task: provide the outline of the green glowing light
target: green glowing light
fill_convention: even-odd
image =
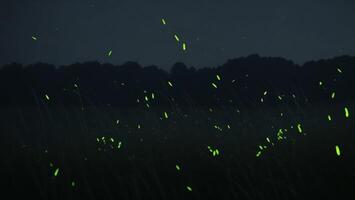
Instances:
[[[303,133],[302,132],[301,124],[298,124],[297,126],[299,133]]]
[[[177,42],[181,41],[180,40],[179,38],[175,33],[174,37]]]
[[[59,168],[57,168],[54,173],[55,178],[57,176],[59,172]]]
[[[341,153],[340,150],[340,149],[338,145],[335,146],[336,152],[336,153],[339,157]]]
[[[212,83],[212,86],[215,88],[217,88],[217,85],[214,83]]]
[[[282,129],[279,129],[278,133],[277,134],[277,139],[279,140],[283,139],[283,133]]]
[[[183,47],[182,45],[183,51],[186,51],[186,43],[183,43]]]
[[[166,25],[166,22],[164,18],[161,19],[163,25]]]
[[[216,156],[217,154],[215,150],[213,152],[213,156]]]
[[[122,148],[121,147],[122,142],[120,141],[117,146],[118,149]]]
[[[345,113],[345,117],[348,118],[349,118],[349,114],[350,115],[347,107],[344,108]]]
[[[209,146],[206,147],[210,150],[211,150],[211,147]]]

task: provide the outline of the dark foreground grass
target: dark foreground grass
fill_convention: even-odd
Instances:
[[[310,105],[306,108],[286,107],[260,107],[252,109],[228,107],[210,112],[208,108],[196,107],[184,110],[179,108],[167,110],[168,118],[164,116],[165,108],[116,109],[109,107],[88,107],[83,110],[76,107],[20,107],[2,108],[0,113],[1,127],[1,184],[2,196],[9,195],[6,199],[191,199],[337,199],[351,199],[355,197],[354,145],[355,137],[353,117],[344,117],[344,105],[351,111],[355,104],[349,102],[336,105]],[[340,147],[341,155],[337,155],[335,149],[336,144]],[[282,139],[277,140],[277,133],[282,129]],[[326,118],[329,113],[332,117],[331,122]],[[217,149],[219,154],[211,152],[208,147],[213,151]],[[299,123],[302,132],[296,127]]]

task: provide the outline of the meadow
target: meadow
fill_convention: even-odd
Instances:
[[[199,107],[185,109],[177,107],[168,111],[166,117],[163,108],[148,109],[116,109],[109,106],[79,108],[41,105],[37,107],[9,107],[1,109],[2,151],[2,175],[3,190],[15,199],[21,196],[29,198],[34,196],[38,199],[268,199],[316,199],[333,196],[337,198],[353,195],[353,187],[355,182],[354,161],[354,125],[352,116],[345,117],[344,107],[351,108],[355,104],[347,102],[342,104],[324,105],[311,105],[307,108],[285,107],[257,107],[252,109],[229,107],[214,109]],[[327,119],[328,113],[332,113],[332,120]],[[337,145],[340,152],[336,152]]]
[[[120,66],[92,62],[56,68],[52,65],[40,64],[25,66],[15,64],[3,67],[0,71],[0,102],[1,190],[4,197],[8,195],[9,199],[165,199],[314,199],[351,199],[355,197],[353,189],[355,185],[354,143],[355,139],[353,111],[355,106],[355,97],[352,91],[355,58],[346,56],[298,65],[281,58],[267,58],[254,55],[248,57],[231,60],[218,68],[189,69],[182,63],[175,64],[170,73],[153,66],[143,68],[136,63],[130,62]]]

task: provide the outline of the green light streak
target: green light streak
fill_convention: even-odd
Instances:
[[[215,88],[217,88],[217,85],[214,83],[212,83],[212,86]]]
[[[345,113],[345,117],[348,118],[349,118],[350,115],[347,107],[344,108]]]
[[[301,124],[298,124],[297,126],[299,133],[303,133],[302,132]]]
[[[161,21],[163,25],[166,25],[166,22],[164,18],[162,18]]]
[[[54,173],[54,175],[56,178],[59,172],[59,168],[57,168]]]
[[[340,156],[341,152],[340,153],[340,149],[338,145],[335,146],[337,156]]]
[[[192,190],[193,189],[189,186],[185,187],[187,188],[187,190],[191,192]]]
[[[181,41],[180,40],[179,38],[175,33],[174,37],[177,42]]]

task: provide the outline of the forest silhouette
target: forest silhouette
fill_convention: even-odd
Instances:
[[[181,62],[174,63],[169,72],[153,65],[143,67],[135,62],[127,62],[121,65],[115,65],[106,63],[102,64],[95,61],[73,64],[65,66],[56,66],[44,63],[38,63],[25,66],[18,63],[14,63],[2,66],[0,70],[0,89],[2,93],[0,100],[0,106],[21,105],[25,106],[38,105],[44,101],[46,94],[50,99],[49,104],[56,105],[68,105],[83,106],[91,104],[96,105],[107,105],[119,107],[135,107],[139,105],[142,95],[154,93],[167,98],[158,98],[154,103],[160,106],[169,106],[171,99],[179,106],[195,105],[200,106],[233,106],[237,105],[252,106],[260,103],[260,99],[265,91],[274,96],[286,97],[288,104],[303,104],[329,101],[329,95],[326,91],[331,89],[338,92],[337,101],[346,101],[354,99],[355,94],[345,91],[354,84],[355,67],[354,69],[355,57],[349,56],[341,56],[330,59],[306,62],[302,65],[296,64],[289,60],[279,57],[261,57],[256,54],[247,56],[229,60],[220,66],[199,68],[189,67]],[[265,100],[264,104],[271,105],[279,103],[275,100]],[[215,79],[218,74],[221,80]],[[168,82],[173,84],[172,89]],[[211,84],[215,83],[218,89]],[[341,73],[342,79],[338,79]]]

